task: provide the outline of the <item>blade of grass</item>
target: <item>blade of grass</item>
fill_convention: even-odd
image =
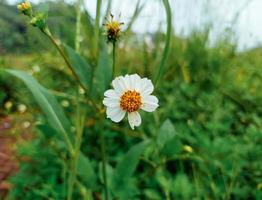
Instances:
[[[165,8],[167,20],[167,28],[166,33],[165,46],[162,57],[159,68],[158,72],[155,79],[155,84],[157,85],[158,82],[162,77],[164,73],[166,66],[168,55],[170,50],[171,42],[172,24],[172,13],[170,5],[168,0],[163,0],[163,3]]]
[[[85,110],[82,109],[84,108],[80,108],[80,103],[78,100],[77,104],[77,108],[76,123],[77,133],[75,143],[75,152],[73,156],[72,155],[71,166],[71,170],[68,182],[68,194],[67,199],[70,200],[72,199],[74,188],[76,181],[77,170],[80,152],[81,150],[82,138],[84,130],[85,119],[86,113],[85,115]]]
[[[100,22],[101,8],[102,0],[97,0],[96,12],[95,25],[95,29],[94,44],[94,56],[97,57],[97,52],[99,44],[99,36]]]
[[[75,48],[76,52],[78,52],[79,54],[80,50],[80,45],[81,29],[81,8],[82,0],[78,0],[77,2],[76,9],[76,29],[75,44]]]

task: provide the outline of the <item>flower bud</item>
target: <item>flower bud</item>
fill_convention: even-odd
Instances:
[[[29,1],[24,1],[26,2],[22,2],[22,3],[17,5],[17,9],[25,15],[31,17],[32,15],[32,7]]]
[[[188,153],[192,153],[193,152],[193,148],[192,147],[188,145],[184,145],[183,148],[184,151]]]
[[[30,24],[34,26],[40,28],[38,29],[44,30],[46,27],[46,14],[42,13],[37,13],[36,16],[35,16],[31,19]]]

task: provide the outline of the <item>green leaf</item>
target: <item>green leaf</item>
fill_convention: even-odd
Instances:
[[[24,72],[16,70],[5,70],[9,73],[17,77],[23,81],[32,93],[36,100],[39,105],[46,116],[49,123],[51,127],[59,133],[63,132],[67,134],[70,133],[70,124],[63,111],[60,105],[57,101],[55,97],[53,96],[42,86],[31,76]],[[96,176],[88,158],[81,153],[80,152],[79,159],[79,164],[77,170],[78,174],[87,185],[91,187],[96,183]],[[71,140],[72,142],[72,137]]]
[[[98,62],[98,65],[95,71],[94,79],[94,83],[96,91],[99,94],[103,94],[106,89],[108,88],[111,81],[112,75],[112,64],[108,54],[105,47],[103,49],[100,54]]]
[[[144,150],[145,146],[145,142],[141,142],[141,143],[134,145],[124,156],[118,163],[113,173],[112,181],[113,182],[109,184],[114,194],[121,199],[130,199],[133,194],[137,193],[136,188],[134,184],[134,179],[133,181],[132,175],[134,172],[139,162],[139,159]]]
[[[92,69],[91,67],[84,58],[80,55],[73,49],[67,45],[65,44],[63,45],[67,55],[68,55],[70,64],[72,65],[74,71],[78,77],[84,87],[89,90],[91,89],[92,81]]]
[[[52,127],[48,126],[50,125],[42,124],[37,124],[36,127],[39,131],[41,133],[48,139],[52,139],[55,135],[57,135],[56,129],[55,131]]]
[[[176,132],[174,127],[172,123],[168,118],[162,125],[159,130],[157,139],[157,143],[160,147],[161,148],[169,141],[173,139],[176,134]]]
[[[172,192],[176,200],[177,199],[192,199],[193,191],[193,187],[190,180],[188,179],[187,175],[180,173],[181,174],[177,174],[173,182]]]
[[[178,138],[174,137],[174,138],[167,142],[166,143],[163,147],[160,152],[164,155],[171,158],[171,157],[176,155],[182,151],[182,144],[180,140]]]
[[[6,70],[6,72],[10,73],[10,74],[15,76],[24,82],[25,84],[32,93],[35,99],[39,105],[46,116],[48,122],[51,126],[53,128],[58,132],[69,133],[70,131],[70,123],[68,119],[66,117],[60,105],[57,101],[55,97],[53,96],[31,76],[24,72],[16,70]]]
[[[96,186],[97,177],[94,171],[89,159],[82,153],[80,153],[78,163],[77,173],[79,177],[85,184],[88,188],[94,188],[95,184]]]

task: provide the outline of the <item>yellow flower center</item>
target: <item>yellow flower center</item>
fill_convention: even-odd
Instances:
[[[25,2],[24,2],[18,5],[18,9],[24,11],[30,9],[31,7],[30,3],[27,1]]]
[[[116,21],[113,21],[109,22],[105,24],[104,23],[106,32],[105,35],[106,35],[109,42],[115,42],[120,38],[121,30],[121,25],[123,25],[123,23]]]
[[[142,104],[140,92],[139,94],[138,92],[129,90],[130,91],[127,91],[121,96],[120,105],[122,109],[128,112],[134,112],[138,110]]]
[[[109,31],[115,32],[115,33],[120,31],[120,23],[116,21],[113,21],[106,24],[106,26],[107,30],[111,30]]]

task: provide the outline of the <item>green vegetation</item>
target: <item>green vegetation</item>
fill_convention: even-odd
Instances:
[[[236,46],[223,37],[213,46],[209,47],[209,32],[193,32],[188,38],[181,38],[173,34],[167,39],[166,34],[159,32],[151,33],[152,44],[142,40],[134,33],[130,32],[121,38],[116,51],[116,75],[136,73],[154,80],[158,73],[163,74],[156,87],[154,93],[159,99],[159,108],[153,113],[142,112],[142,125],[133,131],[129,126],[127,120],[119,123],[110,122],[105,113],[100,116],[95,107],[102,108],[103,94],[111,81],[112,55],[111,44],[106,44],[102,33],[97,44],[92,40],[97,37],[96,20],[91,19],[86,11],[81,13],[81,37],[79,54],[74,51],[75,42],[76,10],[73,5],[67,5],[60,1],[49,3],[50,8],[48,22],[50,31],[64,42],[63,46],[73,70],[69,69],[62,58],[47,37],[37,29],[26,24],[26,17],[18,15],[16,9],[3,3],[0,6],[0,27],[7,27],[0,30],[0,50],[2,54],[0,64],[0,115],[17,115],[15,107],[21,103],[26,104],[34,119],[31,139],[18,144],[17,156],[20,162],[20,170],[8,179],[13,186],[6,198],[8,200],[59,200],[68,199],[73,188],[72,199],[94,200],[105,199],[107,192],[109,198],[122,200],[137,199],[162,200],[181,199],[262,199],[262,70],[261,47],[240,53],[236,51]],[[165,62],[163,55],[165,40],[171,48]],[[13,102],[15,108],[6,110],[6,102]],[[88,93],[79,92],[79,80]],[[81,143],[81,151],[77,157],[74,153]],[[106,153],[106,166],[103,165],[103,149]],[[164,0],[165,6],[168,11],[168,1]],[[32,76],[17,69],[28,71]],[[77,75],[78,81],[73,75],[72,71]],[[164,70],[159,73],[160,65]],[[99,51],[98,57],[94,52]]]

